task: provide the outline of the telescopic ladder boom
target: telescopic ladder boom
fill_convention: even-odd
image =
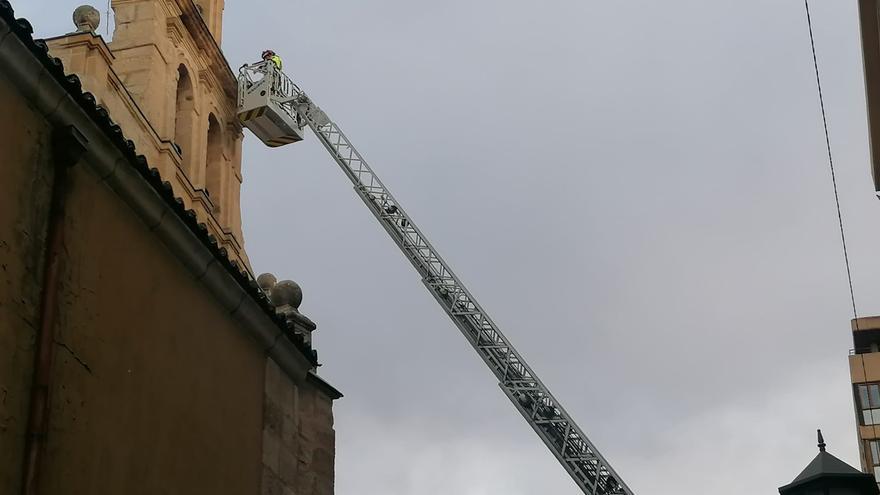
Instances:
[[[591,495],[632,495],[632,492],[529,366],[433,247],[339,127],[294,84],[276,84],[269,93],[276,93],[269,104],[282,105],[296,112],[303,126],[309,126],[354,186],[355,191],[421,276],[423,283],[499,381],[499,386],[584,493]],[[262,62],[241,68],[239,86],[253,87],[255,77],[270,81],[281,73],[273,65]],[[290,93],[280,95],[286,88]]]

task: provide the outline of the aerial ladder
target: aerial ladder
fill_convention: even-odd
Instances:
[[[274,147],[302,140],[305,126],[310,128],[353,184],[356,193],[398,246],[422,278],[422,282],[496,377],[502,390],[583,492],[589,495],[633,495],[631,491],[559,402],[550,392],[430,243],[338,126],[295,84],[273,63],[264,61],[240,67],[238,80],[240,121],[268,146]]]

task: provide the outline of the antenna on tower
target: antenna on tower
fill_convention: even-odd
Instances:
[[[105,24],[105,30],[107,38],[109,38],[110,34],[110,22],[111,4],[111,0],[107,0],[107,4],[105,16],[106,21]]]

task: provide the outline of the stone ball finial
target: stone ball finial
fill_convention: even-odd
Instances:
[[[270,273],[263,273],[257,277],[257,284],[263,291],[268,292],[276,285],[277,281],[276,277]]]
[[[77,32],[96,32],[100,23],[100,13],[97,9],[90,5],[81,5],[74,10],[73,15],[73,21],[77,29]]]
[[[297,283],[290,280],[283,280],[278,282],[273,290],[273,297],[276,298],[280,305],[288,305],[296,309],[298,309],[302,301],[302,291],[300,287]]]

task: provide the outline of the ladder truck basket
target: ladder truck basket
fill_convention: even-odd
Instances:
[[[294,107],[294,101],[303,93],[272,61],[263,61],[252,65],[245,65],[240,68],[238,80],[238,117],[241,123],[255,134],[262,142],[271,147],[277,147],[303,140],[305,123]]]

